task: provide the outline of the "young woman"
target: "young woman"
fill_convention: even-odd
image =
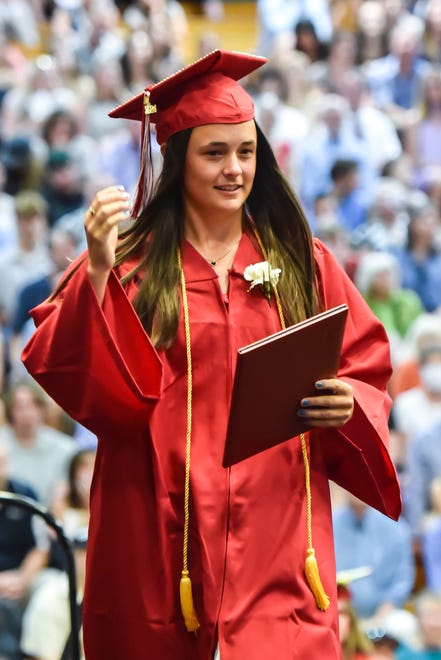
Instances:
[[[340,658],[335,572],[328,481],[329,477],[391,517],[399,516],[400,500],[395,471],[385,447],[389,401],[384,389],[390,373],[388,344],[384,330],[324,245],[313,241],[302,210],[278,168],[269,144],[255,123],[253,101],[237,81],[265,62],[264,58],[224,51],[215,51],[116,109],[112,115],[143,119],[145,155],[133,220],[119,237],[118,226],[127,224],[129,200],[124,190],[114,186],[97,193],[85,218],[88,253],[72,266],[51,298],[32,312],[38,328],[22,355],[27,368],[64,408],[99,437],[92,488],[87,580],[84,605],[84,635],[87,659],[211,660],[216,651],[222,660]],[[298,412],[312,430],[226,469],[222,463],[237,349],[288,325],[343,302],[350,306],[339,372],[336,377],[318,382],[316,395],[303,400]],[[163,169],[153,190],[148,188],[150,123],[154,124],[164,158]],[[262,262],[272,269],[270,304],[259,286],[243,278],[246,267]],[[278,387],[262,374],[262,387]]]

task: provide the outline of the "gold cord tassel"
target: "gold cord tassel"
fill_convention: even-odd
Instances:
[[[180,583],[180,596],[181,608],[185,624],[188,632],[196,632],[200,626],[194,606],[191,580],[189,576],[188,563],[188,549],[190,514],[190,481],[192,414],[192,365],[191,342],[188,303],[185,278],[182,263],[181,251],[178,247],[178,263],[180,270],[181,291],[183,304],[184,323],[186,346],[187,368],[187,424],[185,458],[184,512],[183,564],[182,573]]]
[[[186,628],[188,632],[196,632],[200,626],[194,607],[192,592],[192,585],[188,570],[182,570],[182,576],[180,582],[180,594],[181,608]]]
[[[314,548],[309,547],[307,551],[307,556],[305,560],[305,573],[307,581],[314,596],[317,606],[321,610],[327,610],[330,604],[329,598],[325,592],[319,574]]]
[[[306,502],[307,550],[307,556],[305,560],[305,575],[309,586],[314,596],[318,608],[323,611],[328,609],[330,604],[330,600],[325,591],[320,578],[315,552],[312,542],[312,504],[309,461],[306,444],[305,435],[300,433],[302,455],[304,466]],[[274,293],[277,307],[282,329],[286,328],[282,306],[277,287],[274,285]],[[264,257],[268,262],[268,255],[256,227],[253,223],[252,227],[257,241]]]
[[[315,552],[312,542],[312,504],[310,480],[310,470],[305,437],[302,432],[300,436],[305,475],[306,505],[307,531],[307,539],[308,545],[307,552],[307,556],[305,560],[305,573],[307,580],[316,602],[317,607],[321,610],[326,610],[330,604],[329,598],[325,592],[320,578]]]

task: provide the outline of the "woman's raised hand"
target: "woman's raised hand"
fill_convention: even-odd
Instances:
[[[312,396],[302,399],[301,404],[301,409],[297,411],[304,421],[312,427],[317,427],[326,428],[333,427],[337,428],[342,426],[351,419],[354,408],[354,400],[352,388],[349,384],[336,378],[324,379],[316,383],[317,395]]]
[[[115,252],[118,240],[118,225],[129,218],[130,198],[123,186],[112,186],[101,190],[96,194],[86,214],[85,221],[85,228],[88,247],[88,273],[100,302],[102,302],[108,277],[115,263]]]

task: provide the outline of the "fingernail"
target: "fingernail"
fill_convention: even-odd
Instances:
[[[304,406],[308,406],[310,402],[309,401],[308,399],[304,399],[301,401],[301,405]]]
[[[125,189],[123,185],[119,185],[117,189],[120,191],[124,191]]]
[[[323,387],[323,382],[321,381],[317,381],[315,384],[316,388],[320,388],[319,389]]]
[[[301,409],[297,411],[298,416],[306,416],[306,411],[302,409]]]

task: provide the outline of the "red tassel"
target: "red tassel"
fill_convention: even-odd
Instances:
[[[151,193],[154,181],[153,164],[151,150],[151,141],[150,118],[149,113],[143,112],[141,132],[140,172],[137,186],[135,199],[132,211],[132,217],[136,218],[143,209],[148,198]],[[144,105],[148,105],[148,95],[144,100]]]

